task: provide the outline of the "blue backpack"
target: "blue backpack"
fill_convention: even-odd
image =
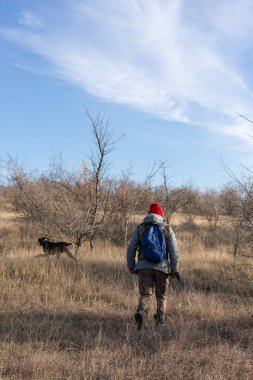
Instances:
[[[150,224],[146,227],[140,242],[140,252],[142,257],[152,262],[157,263],[164,261],[166,254],[166,243],[164,234],[162,228],[160,224]]]

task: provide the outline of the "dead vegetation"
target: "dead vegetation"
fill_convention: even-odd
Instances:
[[[92,251],[87,244],[80,255],[78,272],[70,260],[63,258],[58,262],[54,257],[47,259],[33,257],[41,251],[33,237],[36,231],[26,225],[25,220],[16,219],[6,227],[7,235],[1,239],[0,282],[1,289],[0,300],[0,378],[8,379],[152,379],[251,379],[253,375],[253,313],[252,308],[253,286],[252,268],[246,258],[236,259],[221,246],[217,249],[206,249],[199,238],[191,232],[178,232],[181,255],[181,265],[182,283],[172,282],[168,299],[168,319],[165,328],[157,330],[153,322],[154,309],[150,311],[147,330],[137,332],[133,318],[138,297],[136,277],[126,271],[124,249],[105,242],[98,243]],[[6,209],[1,224],[6,221]],[[180,227],[180,217],[175,223]]]

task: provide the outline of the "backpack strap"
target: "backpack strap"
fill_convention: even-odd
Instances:
[[[165,223],[162,225],[162,230],[166,240],[168,240],[170,236],[170,228],[169,224]]]
[[[149,225],[150,224],[144,223],[142,223],[138,225],[138,238],[139,242],[138,247],[138,261],[142,260],[143,258],[142,254],[141,253],[140,244],[143,238],[145,232]]]
[[[143,237],[146,230],[150,224],[144,223],[142,223],[138,225],[138,235],[139,243],[140,243]]]

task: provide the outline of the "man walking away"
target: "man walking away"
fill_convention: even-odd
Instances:
[[[154,317],[157,323],[161,324],[165,324],[166,308],[166,297],[168,285],[168,276],[180,278],[178,273],[179,261],[179,254],[175,235],[171,227],[163,221],[163,211],[161,207],[158,203],[152,203],[149,208],[149,212],[145,217],[142,223],[137,226],[134,232],[127,251],[127,264],[129,271],[133,274],[138,274],[138,281],[140,297],[135,318],[137,324],[137,328],[140,329],[147,316],[148,310],[148,306],[151,300],[154,289],[155,291],[157,310]],[[135,257],[138,252],[138,258]]]

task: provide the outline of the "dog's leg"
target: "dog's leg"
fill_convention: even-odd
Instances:
[[[60,260],[61,253],[63,252],[57,251],[56,255],[58,260],[59,258]]]
[[[68,248],[64,248],[66,249],[64,250],[68,257],[76,261],[77,263],[77,260],[73,255]]]
[[[45,255],[45,257],[49,258],[49,253],[48,249],[45,249],[47,248],[43,246],[43,251]]]

